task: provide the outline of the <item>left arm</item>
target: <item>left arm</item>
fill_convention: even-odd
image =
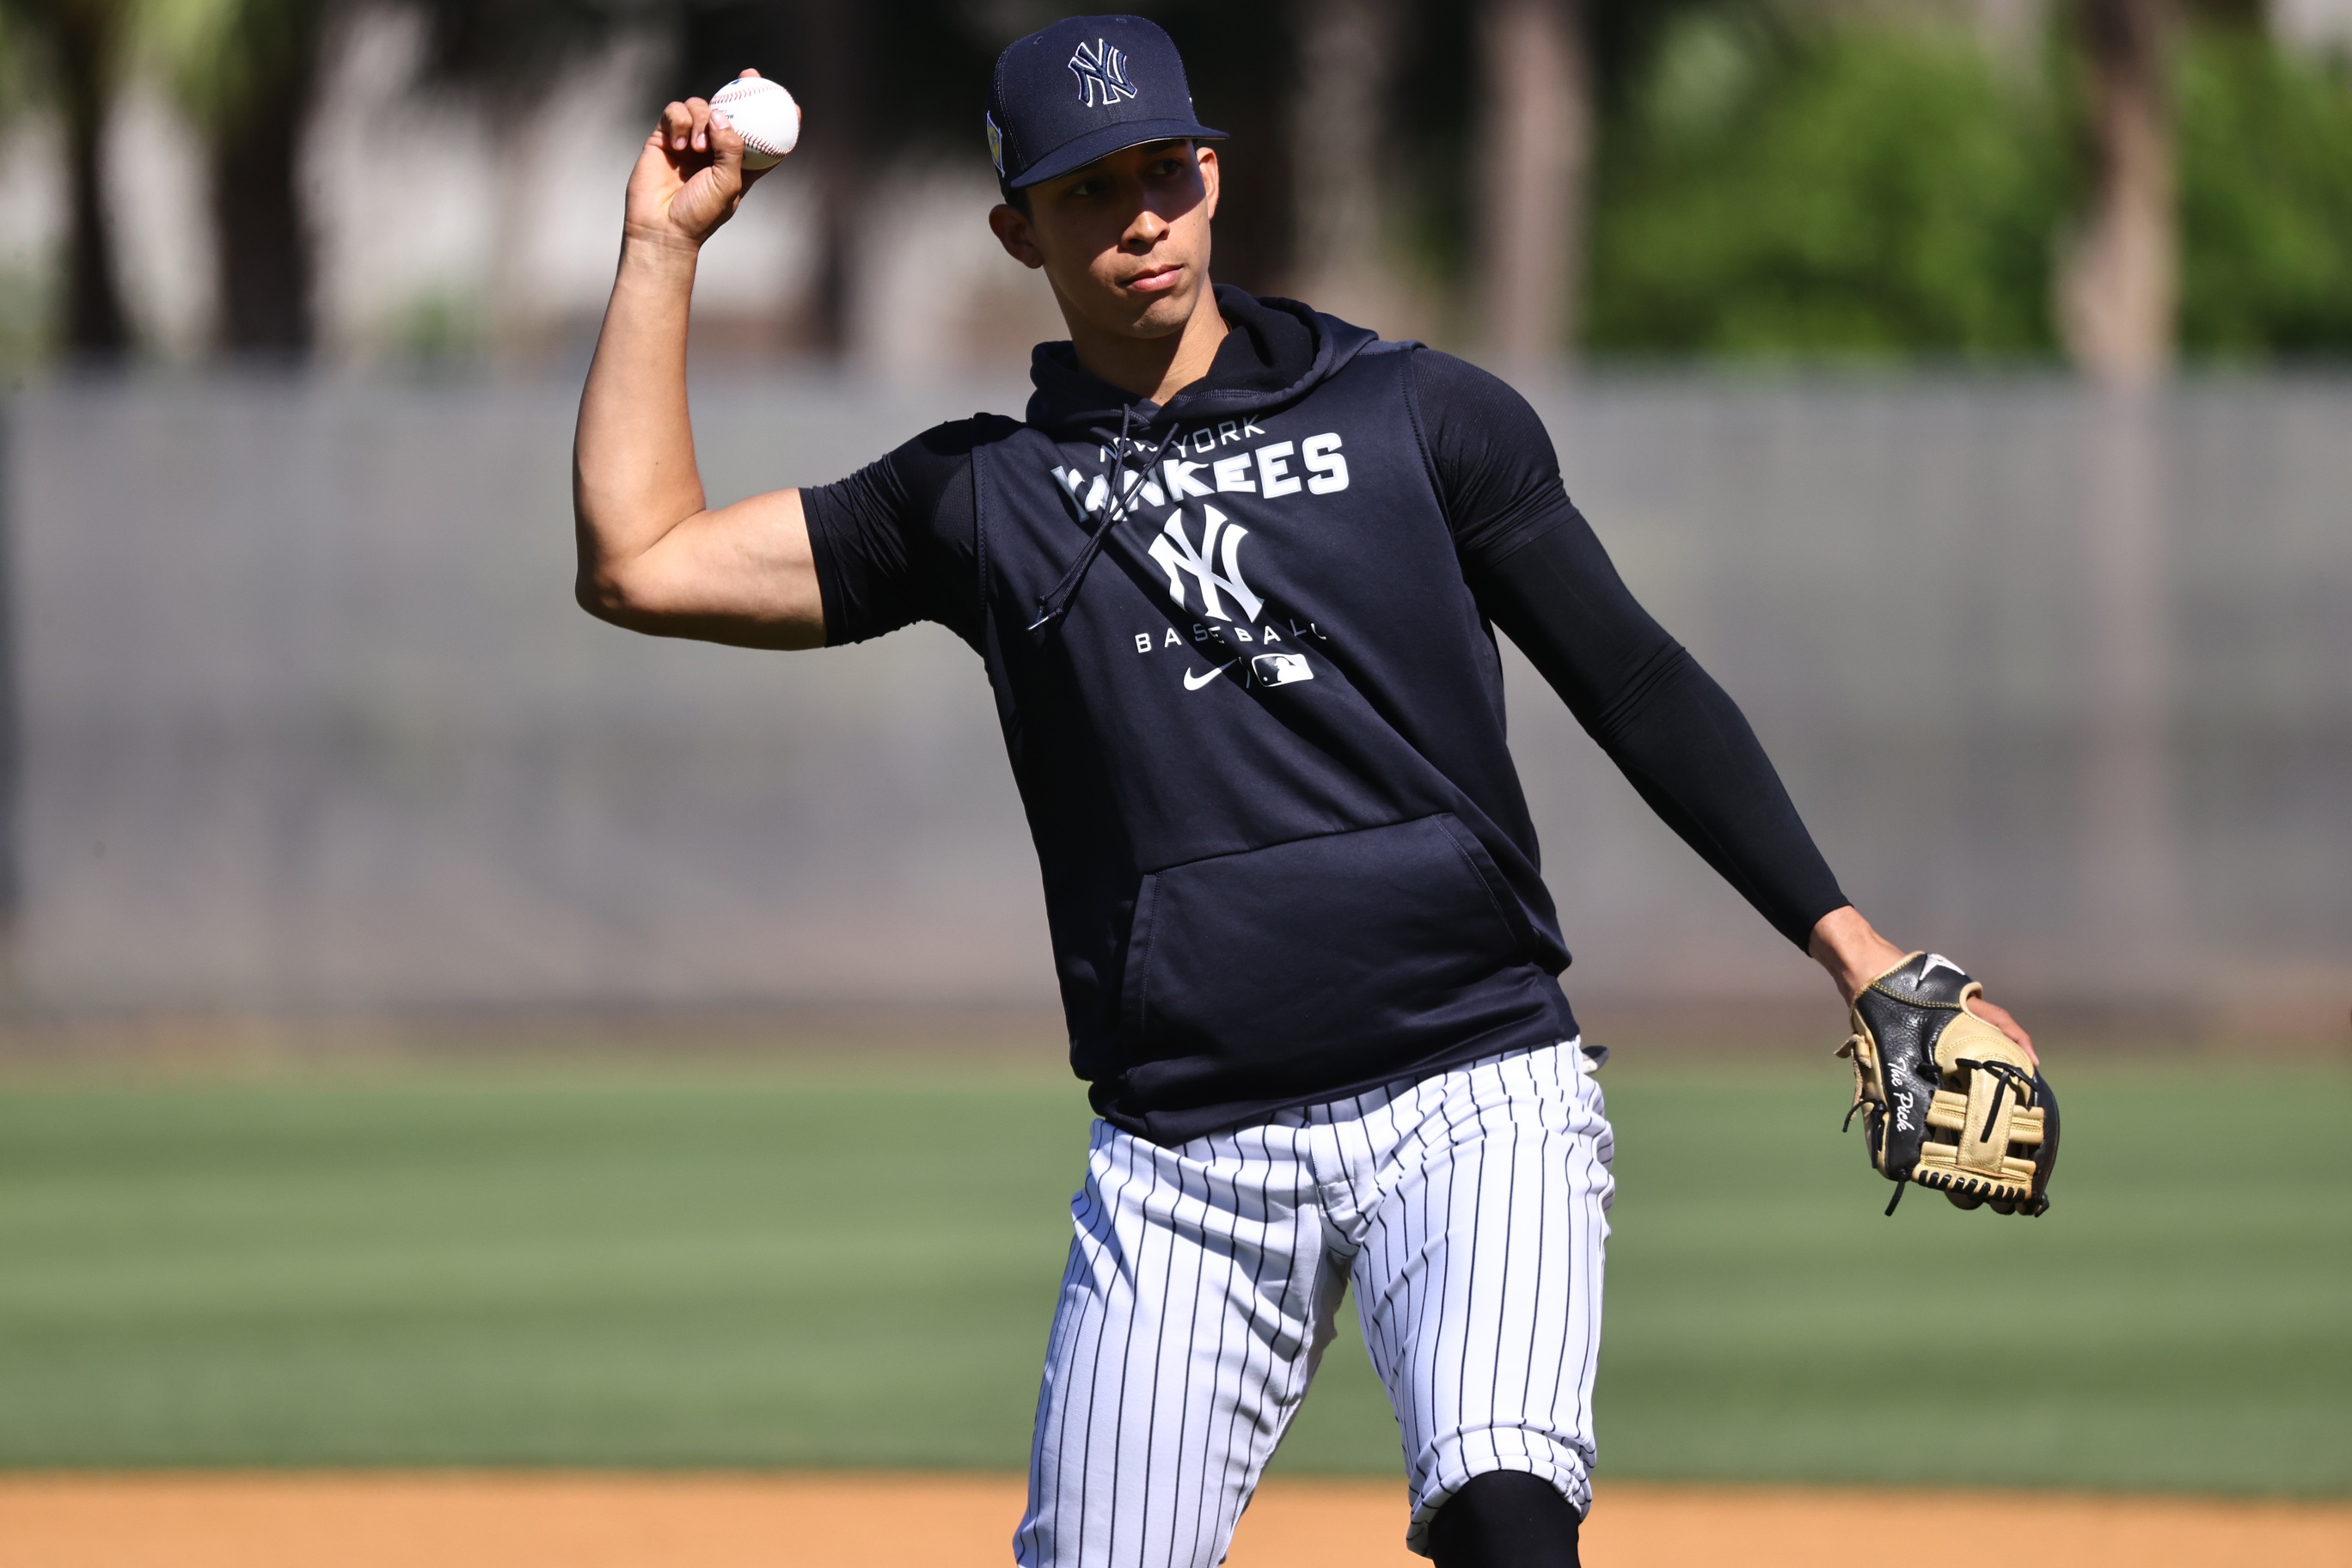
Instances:
[[[1543,531],[1495,559],[1469,562],[1472,587],[1490,618],[1518,646],[1653,810],[1793,943],[1803,949],[1824,916],[1849,904],[1745,718],[1727,695],[1632,596],[1582,517],[1565,505]]]
[[[1731,698],[1633,597],[1562,486],[1549,437],[1527,403],[1497,380],[1444,355],[1415,355],[1424,416],[1468,581],[1484,611],[1528,657],[1654,812],[1786,936],[1824,967],[1845,1001],[1905,958],[1905,952],[1876,932],[1843,893],[1755,733]],[[1979,1001],[1975,1010],[2031,1051],[2030,1039],[2005,1011]]]

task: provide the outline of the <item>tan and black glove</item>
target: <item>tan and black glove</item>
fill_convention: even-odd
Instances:
[[[1916,952],[1865,986],[1851,1009],[1852,1037],[1837,1054],[1853,1062],[1857,1080],[1854,1110],[1864,1112],[1866,1144],[1873,1165],[1898,1186],[1885,1211],[1891,1215],[1907,1182],[1942,1190],[1956,1206],[2039,1216],[2050,1207],[2047,1189],[2059,1143],[2059,1107],[2027,1050],[1967,1007],[1984,989],[1946,957]]]

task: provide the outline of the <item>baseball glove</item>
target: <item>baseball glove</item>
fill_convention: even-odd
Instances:
[[[1908,1182],[1940,1190],[1961,1209],[1988,1205],[2000,1213],[2043,1214],[2059,1142],[2059,1113],[2054,1096],[2026,1050],[1967,1006],[1982,994],[1982,986],[1940,954],[1915,952],[1865,986],[1851,1007],[1852,1037],[1837,1054],[1853,1060],[1857,1095],[1846,1121],[1863,1111],[1867,1151],[1874,1167],[1898,1185],[1885,1211],[1891,1215]]]

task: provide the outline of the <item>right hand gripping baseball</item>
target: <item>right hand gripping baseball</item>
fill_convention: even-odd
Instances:
[[[1956,1206],[2039,1215],[2050,1206],[2047,1188],[2058,1151],[2059,1125],[2057,1102],[2031,1053],[1969,1007],[1982,995],[1982,986],[1942,955],[1916,952],[1862,988],[1851,1008],[1852,1036],[1839,1055],[1852,1058],[1856,1076],[1855,1110],[1863,1111],[1867,1151],[1874,1166],[1897,1185],[1890,1214],[1907,1182],[1942,1190]]]
[[[743,165],[744,140],[720,117],[714,119],[709,100],[698,97],[667,104],[643,148],[628,183],[625,225],[629,237],[693,248],[700,246],[734,214],[748,189],[764,171],[747,170]]]

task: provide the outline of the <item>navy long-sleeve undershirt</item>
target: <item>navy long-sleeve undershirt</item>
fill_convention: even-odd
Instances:
[[[1633,597],[1591,529],[1566,494],[1550,439],[1531,406],[1502,381],[1452,356],[1426,352],[1415,355],[1416,382],[1436,477],[1469,584],[1488,618],[1520,648],[1654,811],[1787,938],[1802,949],[1819,918],[1847,902],[1751,727],[1732,699]]]
[[[1802,948],[1818,919],[1847,902],[1752,730],[1733,700],[1635,600],[1564,488],[1551,440],[1532,407],[1503,381],[1453,356],[1423,349],[1412,356],[1421,426],[1465,576],[1486,616],[1525,654],[1654,810],[1787,938]],[[972,642],[981,625],[970,448],[1002,426],[977,419],[936,426],[841,482],[803,490],[831,643],[859,641],[920,619],[936,619]],[[1264,378],[1304,347],[1305,329],[1279,312],[1244,307],[1211,372],[1211,379]]]

